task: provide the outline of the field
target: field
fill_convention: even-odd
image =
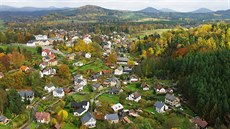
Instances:
[[[4,23],[1,19],[0,21],[0,31],[4,29],[5,29]]]

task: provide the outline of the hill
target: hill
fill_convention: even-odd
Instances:
[[[152,7],[148,7],[146,8],[139,11],[139,12],[152,13],[159,13],[160,11]]]
[[[199,9],[198,9],[194,11],[190,12],[193,13],[210,13],[215,12],[211,10],[206,8],[201,8]]]
[[[177,11],[167,8],[163,8],[158,11],[165,12],[177,12]]]

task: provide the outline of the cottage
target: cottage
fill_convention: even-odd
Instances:
[[[134,92],[134,93],[129,95],[127,99],[133,101],[138,102],[141,98],[141,94],[138,92]]]
[[[72,66],[76,66],[80,67],[84,65],[84,63],[80,61],[77,62],[72,64],[74,65]]]
[[[92,39],[91,41],[90,36],[86,36],[83,40],[86,44],[92,43]]]
[[[168,111],[168,106],[161,102],[157,101],[154,105],[155,108],[158,113],[162,113],[166,111],[167,109]]]
[[[51,50],[47,49],[43,49],[41,54],[43,58],[44,57],[47,56],[51,57],[54,56],[54,55]]]
[[[123,73],[126,74],[130,74],[132,71],[132,67],[129,67],[125,66],[123,70]]]
[[[18,92],[20,96],[22,101],[24,102],[25,100],[29,100],[31,103],[34,98],[34,92],[32,91],[23,90],[25,91],[20,91]]]
[[[111,86],[120,86],[120,82],[118,78],[112,77],[114,78],[110,78],[105,82],[108,82],[108,85]]]
[[[74,75],[74,85],[79,85],[86,86],[87,84],[87,80],[82,77],[84,76],[80,75],[76,75],[75,77]]]
[[[49,93],[55,90],[56,89],[54,85],[52,84],[48,84],[50,85],[46,85],[44,88],[44,90],[48,91],[48,93]]]
[[[32,46],[30,47],[39,46],[46,46],[50,45],[50,42],[47,40],[31,40],[27,42],[27,46]]]
[[[87,59],[91,58],[91,53],[86,53],[85,55],[85,59],[86,57]]]
[[[92,75],[91,80],[93,82],[97,82],[100,76],[99,74],[94,74],[96,75]]]
[[[56,88],[53,92],[53,96],[55,97],[59,97],[60,98],[64,97],[65,94],[63,88]]]
[[[26,66],[25,67],[24,65],[20,67],[20,70],[24,72],[28,72],[30,68]]]
[[[116,69],[115,68],[114,75],[122,75],[123,73],[123,69],[124,68],[120,67]]]
[[[121,89],[117,87],[111,87],[111,89],[109,91],[110,94],[119,94],[120,91],[121,93]]]
[[[141,88],[145,91],[149,90],[149,85],[145,82],[144,81],[141,85]]]
[[[48,39],[47,35],[34,35],[35,39],[38,40],[47,40]]]
[[[50,121],[50,113],[46,112],[36,112],[35,117],[38,123],[44,123],[48,124]]]
[[[104,119],[109,121],[111,123],[118,123],[119,122],[119,118],[117,114],[108,114],[106,115],[105,115]]]
[[[56,59],[52,59],[48,61],[48,66],[57,66],[58,65],[58,61]]]
[[[4,77],[4,75],[1,71],[0,74],[0,79]]]
[[[124,108],[122,104],[118,103],[113,105],[112,106],[112,110],[113,108],[114,112],[117,112],[123,109]]]
[[[0,116],[0,124],[4,124],[5,125],[9,123],[10,121],[11,120],[6,117],[1,115]]]
[[[74,110],[74,115],[77,116],[81,116],[88,111],[89,107],[89,102],[87,101],[83,101],[81,102],[72,102],[71,104],[71,108],[75,109]]]
[[[95,83],[91,85],[94,91],[95,90],[101,91],[103,88],[103,86],[101,84]]]
[[[117,60],[117,64],[122,65],[127,65],[129,60],[127,57],[118,57]]]
[[[131,77],[130,75],[130,82],[137,82],[139,80],[137,76],[136,75],[132,75]]]
[[[89,128],[93,128],[96,127],[96,120],[93,115],[89,112],[87,112],[81,119],[81,123],[85,125],[85,126]]]
[[[51,75],[55,75],[56,73],[56,69],[48,68],[44,69],[41,73],[40,71],[40,76],[43,77],[44,77],[44,75],[50,76]]]
[[[48,66],[48,63],[47,62],[43,62],[39,64],[40,69],[42,70]]]
[[[202,129],[206,129],[208,124],[204,119],[203,121],[200,117],[196,117],[192,120],[193,122],[198,128]]]
[[[173,94],[166,94],[165,99],[165,103],[169,104],[170,105],[175,107],[179,107],[180,105],[180,100],[177,96],[176,98]]]
[[[166,94],[166,89],[161,85],[157,85],[154,87],[156,94]]]
[[[66,57],[68,60],[74,60],[76,55],[75,53],[70,53],[72,54],[67,54]]]

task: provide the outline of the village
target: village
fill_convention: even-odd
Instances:
[[[192,112],[186,103],[186,99],[178,92],[177,85],[178,82],[174,80],[162,80],[155,77],[149,79],[140,77],[135,74],[134,68],[140,64],[141,60],[128,52],[130,45],[129,37],[124,33],[113,32],[111,35],[98,35],[102,40],[100,46],[103,49],[94,51],[89,50],[91,46],[95,41],[90,34],[82,35],[75,31],[55,30],[55,37],[49,39],[47,35],[35,35],[35,40],[31,40],[22,46],[29,49],[41,47],[40,63],[38,70],[26,65],[22,65],[19,70],[25,73],[29,73],[35,71],[39,71],[40,78],[44,78],[49,77],[50,80],[54,77],[63,73],[58,73],[57,67],[63,64],[68,65],[71,76],[71,83],[68,85],[56,85],[50,82],[45,85],[41,88],[43,94],[40,97],[35,95],[35,91],[28,89],[18,89],[18,94],[21,98],[21,101],[28,101],[26,108],[29,117],[19,128],[37,128],[43,125],[46,127],[58,129],[61,128],[78,128],[82,127],[89,128],[96,128],[101,126],[105,122],[112,124],[122,123],[127,124],[132,124],[139,118],[145,118],[145,116],[163,117],[172,113],[178,114],[187,118],[198,128],[204,129],[208,126],[207,122]],[[2,115],[0,118],[0,123],[6,126],[14,121]],[[84,51],[74,52],[71,50],[76,49],[76,45],[84,43],[86,47]],[[57,121],[56,114],[61,114],[63,121]],[[0,71],[0,80],[4,77],[4,73]],[[59,44],[64,41],[64,46]],[[71,122],[67,122],[67,119],[71,119]]]

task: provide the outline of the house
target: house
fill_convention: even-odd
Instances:
[[[0,74],[0,79],[4,77],[4,75],[1,71]]]
[[[86,53],[85,55],[85,59],[86,57],[87,59],[91,58],[91,53]]]
[[[38,40],[47,40],[48,39],[47,35],[34,35],[35,39]]]
[[[41,55],[43,56],[41,57],[49,56],[53,56],[53,54],[51,50],[47,49],[43,49]]]
[[[167,109],[168,111],[168,106],[161,102],[157,101],[154,105],[155,108],[158,113],[162,113],[166,111]]]
[[[31,40],[27,42],[27,46],[35,47],[36,46],[46,46],[50,45],[50,42],[47,40]]]
[[[171,88],[167,88],[166,91],[168,93],[173,93],[173,89]]]
[[[44,75],[48,76],[57,74],[56,73],[56,69],[48,68],[45,69],[41,72],[40,70],[40,76],[43,77],[44,77]]]
[[[65,94],[63,88],[56,88],[53,92],[53,96],[55,97],[59,97],[60,98],[64,97]]]
[[[20,91],[18,92],[20,96],[22,101],[23,101],[24,103],[25,99],[30,101],[31,103],[34,98],[34,92],[32,91],[22,90],[24,91]]]
[[[11,120],[6,117],[1,115],[0,116],[0,124],[4,124],[5,125],[9,123],[10,121]]]
[[[123,68],[121,67],[118,68],[114,70],[114,75],[122,75],[123,73]]]
[[[48,61],[48,66],[57,66],[58,62],[57,60],[53,59],[52,59]]]
[[[82,40],[87,44],[91,43],[93,41],[89,38],[91,37],[89,36],[86,37]]]
[[[54,85],[52,84],[48,84],[50,85],[46,85],[44,88],[44,90],[48,91],[48,93],[49,93],[55,90],[56,89]]]
[[[68,60],[74,60],[76,55],[75,53],[70,53],[72,54],[67,54],[66,57]]]
[[[28,72],[28,71],[30,68],[26,66],[24,66],[24,65],[20,67],[20,70],[24,72]]]
[[[165,99],[165,103],[169,104],[170,105],[175,107],[179,107],[180,105],[180,100],[177,96],[176,98],[173,94],[166,94]]]
[[[208,124],[205,120],[203,120],[199,117],[198,116],[196,117],[192,120],[193,122],[197,127],[197,128],[202,129],[206,129]]]
[[[132,67],[127,67],[126,65],[123,70],[124,75],[125,74],[128,74],[132,72]]]
[[[103,88],[103,86],[101,84],[95,83],[91,85],[94,91],[95,90],[101,91]]]
[[[78,40],[80,38],[77,36],[73,36],[75,37],[72,37],[71,41],[73,42]]]
[[[87,80],[82,77],[84,76],[80,75],[76,75],[75,77],[74,75],[74,85],[80,86],[78,85],[86,86],[87,84]]]
[[[149,86],[146,82],[142,82],[141,87],[144,91],[145,91],[149,90]]]
[[[131,75],[130,78],[130,82],[137,82],[139,80],[137,76],[135,75]]]
[[[48,63],[47,62],[43,62],[39,64],[40,69],[42,70],[48,66]]]
[[[71,104],[71,108],[74,109],[74,115],[77,116],[81,116],[88,111],[89,107],[89,102],[87,101],[84,101],[80,102],[72,102]]]
[[[77,62],[72,64],[74,65],[72,66],[79,66],[79,67],[84,65],[84,63],[80,61]]]
[[[81,119],[81,123],[87,127],[89,128],[93,128],[96,127],[96,120],[93,115],[89,112],[87,112]]]
[[[127,65],[129,60],[127,57],[117,57],[117,64],[122,65]]]
[[[123,109],[124,108],[122,104],[118,103],[113,105],[112,106],[112,110],[113,108],[114,112],[117,112]]]
[[[166,94],[166,90],[163,86],[158,84],[159,85],[157,85],[154,87],[156,94]]]
[[[110,78],[106,81],[109,86],[120,86],[120,82],[118,78],[112,77],[114,78]]]
[[[141,94],[138,92],[134,92],[134,93],[129,95],[127,99],[133,101],[138,102],[141,98]]]
[[[109,91],[110,94],[120,94],[118,93],[122,90],[120,88],[116,87],[111,87],[111,89]]]
[[[44,123],[48,124],[50,121],[50,113],[46,112],[36,112],[35,117],[38,123]]]
[[[106,115],[105,115],[104,119],[109,121],[111,123],[118,123],[119,121],[119,116],[116,114],[108,114]]]
[[[134,118],[141,116],[138,114],[139,113],[134,110],[132,109],[128,111],[129,114],[128,115],[132,117],[136,117]]]
[[[91,80],[91,81],[96,82],[98,81],[100,74],[94,74],[96,75],[92,75]]]

